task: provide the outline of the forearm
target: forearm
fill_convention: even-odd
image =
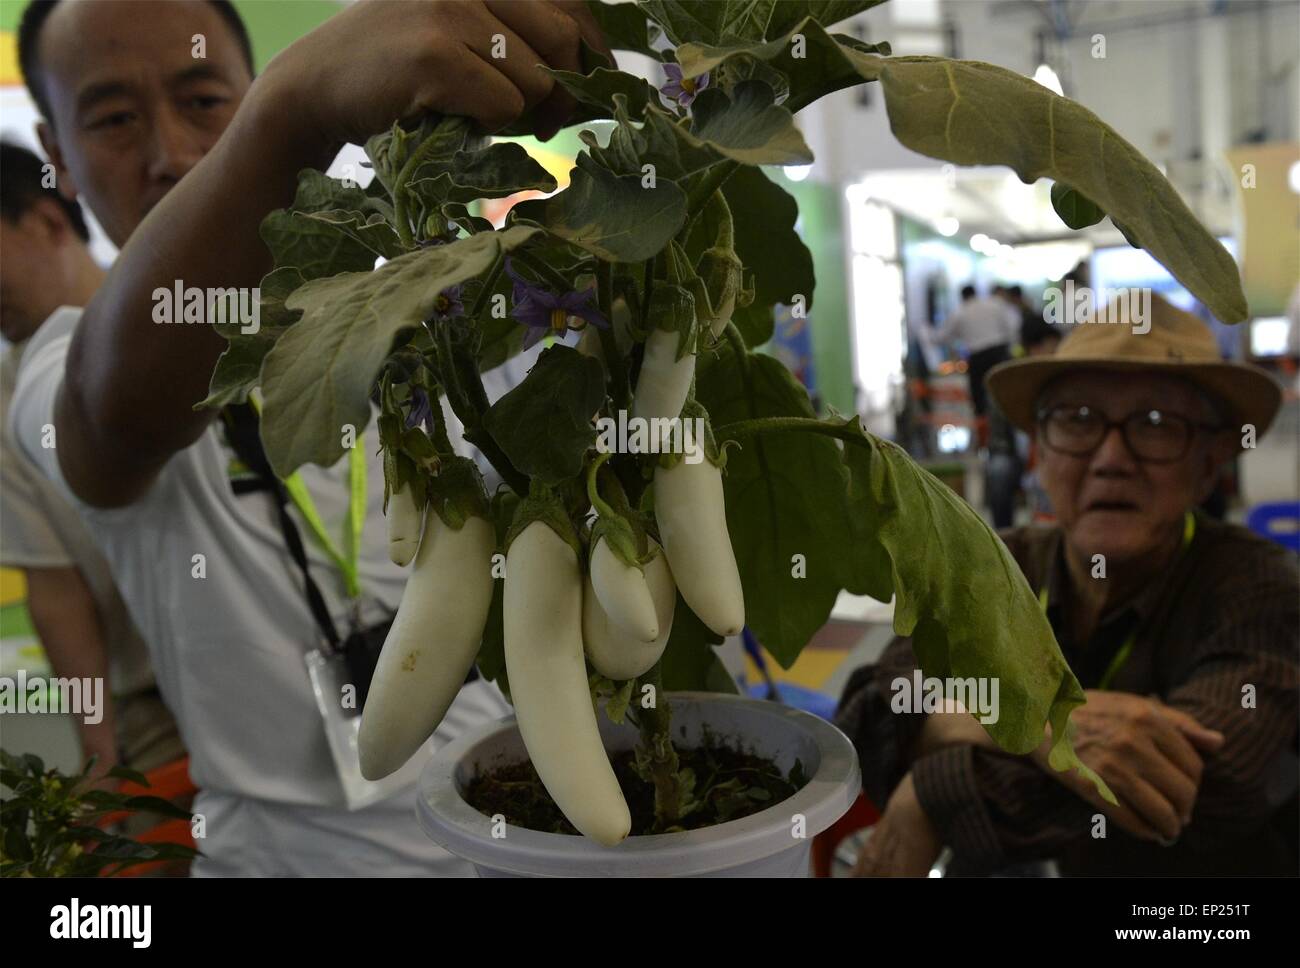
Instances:
[[[113,765],[117,757],[114,711],[110,694],[108,657],[97,609],[90,591],[76,567],[28,569],[26,573],[28,589],[27,607],[37,634],[55,677],[84,680],[100,680],[103,684],[102,691],[94,692],[104,698],[98,722],[88,723],[85,715],[75,716],[84,752],[98,756],[101,766]]]
[[[981,746],[964,744],[944,747],[918,760],[912,770],[917,797],[931,822],[967,868],[989,870],[1012,863],[1052,858],[1068,845],[1090,835],[1090,819],[1095,810],[1082,799],[1048,777],[1028,758]]]
[[[151,211],[123,249],[106,281],[88,307],[70,349],[63,392],[57,408],[56,431],[87,434],[87,452],[107,455],[128,447],[134,464],[160,463],[198,438],[212,416],[192,407],[206,396],[212,367],[227,343],[210,325],[160,325],[154,321],[155,289],[254,288],[271,263],[257,230],[266,213],[291,201],[299,168],[327,164],[326,148],[314,139],[303,139],[284,123],[284,112],[276,106],[276,78],[272,69],[252,86],[230,126],[210,152]]]

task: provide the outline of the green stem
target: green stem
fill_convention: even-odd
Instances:
[[[411,177],[432,149],[440,141],[431,134],[412,154],[400,171],[395,183],[393,196],[395,228],[404,247],[410,249],[416,246],[406,211],[408,198],[407,185]]]
[[[440,373],[453,411],[464,427],[464,439],[478,448],[501,477],[520,496],[528,494],[529,479],[517,470],[482,424],[482,418],[488,407],[487,397],[475,362],[459,360],[451,336],[450,326],[444,322],[438,325],[437,341]],[[462,382],[462,376],[472,376],[469,387]]]
[[[706,171],[699,182],[689,191],[687,202],[689,218],[692,222],[713,195],[741,165],[732,159],[715,165]]]
[[[601,466],[612,457],[612,453],[602,453],[588,467],[586,480],[588,497],[591,503],[602,517],[615,517],[614,509],[600,497],[597,485],[597,475]]]
[[[567,280],[546,263],[521,249],[513,251],[512,256],[544,279],[556,293],[563,293],[571,291],[571,287]]]
[[[869,443],[859,426],[830,423],[812,418],[790,417],[768,417],[738,421],[713,428],[715,439],[740,441],[750,437],[775,433],[808,432],[834,437],[849,442],[865,445]]]
[[[499,251],[486,277],[482,288],[469,314],[470,319],[477,321],[492,293],[495,284],[504,266],[505,251]]]
[[[655,792],[655,807],[656,829],[661,830],[677,825],[680,820],[681,785],[678,756],[670,737],[671,709],[663,683],[661,661],[638,680],[637,694],[645,684],[652,686],[655,705],[649,709],[638,709],[637,719],[640,736],[640,749],[648,763]]]
[[[597,292],[598,308],[608,323],[606,328],[597,327],[600,343],[611,385],[611,396],[616,410],[627,410],[630,404],[631,394],[629,380],[624,359],[618,348],[612,312],[613,290],[612,264],[602,261],[597,262]]]

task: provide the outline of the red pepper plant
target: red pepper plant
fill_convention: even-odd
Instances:
[[[746,624],[784,667],[793,663],[844,591],[895,601],[894,630],[909,635],[927,677],[998,677],[1001,716],[986,729],[1003,749],[1027,753],[1052,727],[1054,767],[1085,769],[1071,749],[1066,719],[1085,700],[1030,589],[1005,547],[972,509],[893,444],[865,432],[855,417],[816,415],[805,390],[777,359],[756,350],[771,337],[775,305],[814,304],[813,259],[795,229],[796,203],[762,168],[812,162],[794,115],[827,93],[867,83],[881,88],[895,138],[914,151],[961,165],[1009,165],[1025,183],[1051,178],[1056,208],[1074,229],[1110,217],[1133,245],[1147,249],[1222,320],[1241,321],[1247,312],[1235,265],[1154,165],[1089,110],[1016,73],[981,62],[907,55],[827,29],[873,0],[643,0],[633,5],[592,5],[612,45],[661,60],[670,82],[662,91],[591,53],[589,73],[550,72],[578,101],[583,146],[564,191],[516,204],[500,229],[475,213],[474,203],[529,190],[554,193],[556,181],[515,142],[486,143],[460,118],[431,118],[375,136],[365,146],[375,176],[366,188],[303,170],[292,206],[268,215],[261,232],[276,261],[261,285],[261,330],[248,335],[231,325],[207,403],[217,407],[262,389],[262,436],[273,467],[283,476],[307,462],[330,466],[345,453],[341,426],[368,427],[376,398],[394,559],[414,568],[362,718],[362,769],[374,777],[399,767],[434,729],[473,662],[512,696],[524,742],[547,790],[578,830],[607,844],[627,836],[626,809],[597,734],[592,693],[608,694],[611,715],[632,714],[643,734],[637,762],[655,786],[657,816],[668,827],[692,799],[668,736],[668,689],[734,689],[711,647]],[[601,446],[601,418],[646,421],[645,442],[678,427],[686,454]],[[519,386],[490,403],[480,375],[543,337],[552,339]],[[490,495],[474,463],[453,451],[438,402],[442,397],[504,483]]]

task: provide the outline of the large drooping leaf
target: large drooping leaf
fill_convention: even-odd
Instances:
[[[1064,183],[1096,204],[1224,322],[1237,322],[1247,317],[1248,310],[1236,264],[1223,246],[1201,225],[1170,183],[1151,162],[1088,109],[1017,73],[989,64],[929,57],[886,58],[849,51],[865,77],[878,76],[884,86],[891,127],[900,143],[925,155],[965,165],[1008,165],[1027,183],[1044,176]]]
[[[850,569],[846,575],[851,589],[884,600],[891,591],[895,596],[894,631],[912,637],[912,648],[926,677],[998,680],[998,720],[984,726],[1001,747],[1016,753],[1029,753],[1043,741],[1045,721],[1053,726],[1052,766],[1083,768],[1070,746],[1066,726],[1070,711],[1085,702],[1084,692],[1065,661],[1036,596],[1009,551],[972,508],[945,485],[921,468],[897,445],[860,432],[855,417],[845,424],[855,432],[855,440],[844,444],[843,461],[849,472]]]
[[[543,352],[522,383],[502,396],[485,414],[484,425],[514,466],[525,475],[555,486],[581,473],[585,451],[595,442],[596,434],[591,419],[605,397],[603,369],[599,360],[582,354],[570,347],[556,344]]]
[[[746,439],[741,447],[728,449],[724,484],[729,529],[744,589],[747,622],[765,648],[787,669],[828,617],[841,588],[843,563],[852,555],[851,536],[845,514],[846,477],[837,445],[831,438],[809,434],[787,434]],[[709,412],[713,427],[758,417],[814,415],[806,393],[780,361],[762,354],[746,354],[743,366],[729,343],[700,356],[697,397]]]
[[[526,201],[515,206],[511,215],[537,222],[551,232],[607,261],[624,262],[642,261],[658,253],[681,228],[686,216],[686,196],[676,184],[663,177],[657,178],[653,187],[643,187],[643,177],[634,174],[616,175],[584,153],[579,155],[567,189],[549,198]]]
[[[284,477],[306,462],[330,465],[343,454],[343,426],[362,428],[369,423],[371,390],[379,370],[399,333],[417,326],[432,313],[435,299],[443,290],[485,272],[499,255],[519,246],[537,231],[533,227],[517,226],[502,232],[484,233],[446,245],[421,249],[392,260],[373,272],[347,273],[303,284],[286,300],[286,308],[303,312],[301,319],[281,336],[263,362],[263,377],[266,396],[261,426],[265,449],[277,474]]]
[[[730,158],[748,165],[787,165],[812,163],[813,156],[794,122],[793,116],[787,108],[775,105],[773,89],[760,80],[745,80],[736,85],[729,96],[719,88],[708,88],[697,96],[692,107],[693,121],[690,133],[697,139]]]
[[[793,112],[834,91],[861,83],[864,76],[849,55],[853,49],[849,43],[887,54],[889,45],[863,45],[855,39],[829,35],[815,20],[805,20],[795,24],[787,33],[768,42],[742,41],[718,45],[692,43],[682,44],[675,52],[685,76],[694,77],[707,72],[716,72],[721,64],[729,72],[733,63],[754,60],[762,62],[788,79],[789,94],[785,106]]]
[[[218,361],[210,382],[210,395],[199,406],[203,408],[215,408],[245,400],[249,391],[259,385],[263,360],[280,336],[297,321],[299,313],[285,309],[284,300],[305,282],[296,266],[289,266],[274,270],[263,279],[259,291],[259,326],[256,332],[242,332],[238,323],[218,324],[216,330],[230,341]]]

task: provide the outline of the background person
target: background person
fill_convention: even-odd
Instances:
[[[1010,359],[1011,347],[1020,326],[1020,314],[998,296],[978,297],[974,286],[968,285],[961,289],[962,303],[932,335],[932,340],[941,345],[950,346],[959,342],[964,345],[967,353],[967,372],[973,409],[977,417],[984,417],[988,410],[984,378],[993,366]]]
[[[1087,693],[1088,703],[1072,712],[1075,750],[1118,796],[1118,808],[1102,801],[1090,782],[1046,765],[1046,744],[1030,757],[1000,751],[970,714],[896,715],[890,712],[891,682],[916,668],[909,639],[895,639],[877,665],[857,670],[846,686],[836,720],[860,750],[866,795],[885,809],[859,863],[862,873],[924,876],[945,843],[953,848],[955,872],[989,871],[1028,861],[1055,859],[1065,874],[1296,874],[1295,826],[1297,717],[1300,713],[1300,606],[1295,558],[1283,548],[1238,526],[1211,520],[1195,510],[1249,423],[1262,435],[1278,411],[1280,391],[1267,372],[1220,360],[1213,336],[1201,321],[1154,297],[1151,332],[1138,337],[1125,327],[1085,324],[1073,328],[1055,356],[1011,362],[990,374],[990,389],[1012,422],[1037,435],[1041,479],[1057,512],[1057,524],[1006,531],[1006,545],[1041,599],[1063,654]],[[1095,837],[1097,813],[1107,816],[1106,837]],[[1103,555],[1105,576],[1093,577],[1097,555]]]
[[[98,723],[87,723],[84,716],[74,716],[84,756],[97,758],[96,773],[120,763],[143,772],[184,756],[175,722],[159,697],[145,644],[127,612],[106,564],[74,509],[19,451],[5,428],[19,363],[31,336],[60,305],[85,306],[105,276],[87,249],[89,234],[79,206],[53,190],[42,160],[25,148],[0,142],[0,330],[10,343],[0,360],[0,565],[21,570],[26,578],[28,612],[55,677],[104,679],[102,716]]]
[[[580,72],[579,40],[609,53],[582,3],[377,2],[352,5],[278,55],[255,82],[246,31],[228,2],[35,2],[26,9],[18,37],[24,77],[44,119],[37,130],[66,195],[80,194],[121,251],[112,273],[82,313],[63,310],[46,323],[23,358],[11,424],[24,451],[75,504],[112,565],[114,577],[152,647],[161,688],[178,717],[207,827],[197,874],[469,874],[470,868],[433,845],[416,825],[409,786],[367,808],[349,812],[304,663],[320,637],[280,531],[275,505],[262,494],[236,494],[231,482],[232,438],[209,410],[196,411],[226,340],[206,326],[159,326],[151,322],[155,287],[256,288],[272,261],[257,232],[266,212],[292,202],[299,169],[325,169],[340,147],[428,113],[464,116],[493,131],[527,114],[535,129],[548,136],[562,124],[574,104],[538,65]],[[378,628],[395,609],[408,573],[389,561],[381,506],[383,487],[370,486],[358,563],[360,628]],[[300,474],[328,533],[340,536],[350,506],[347,461],[330,468],[305,466]],[[508,710],[498,690],[479,680],[463,688],[435,737],[441,743]],[[307,561],[334,624],[345,629],[353,612],[341,577],[319,542],[308,540]],[[371,446],[366,469],[372,483],[382,480],[382,464]],[[47,423],[56,427],[58,448],[42,449],[39,433]],[[206,37],[206,58],[192,57],[194,35]],[[506,58],[490,56],[497,35],[506,37]],[[203,577],[195,577],[195,555],[207,563]],[[303,535],[311,531],[291,507]]]

